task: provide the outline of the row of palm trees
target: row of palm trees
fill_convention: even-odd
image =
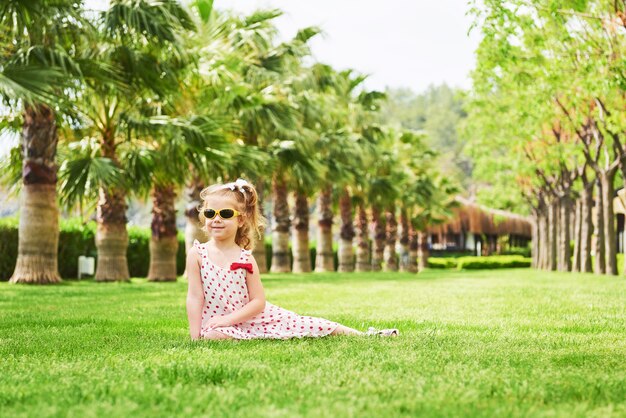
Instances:
[[[20,152],[13,152],[4,164],[4,181],[20,187],[21,203],[18,257],[12,283],[54,283],[60,281],[57,265],[59,201],[64,208],[80,207],[84,214],[95,210],[97,224],[96,245],[98,253],[96,281],[128,281],[126,209],[127,198],[153,199],[150,280],[176,280],[176,194],[184,187],[189,200],[187,240],[202,236],[197,227],[199,191],[206,183],[244,176],[257,185],[261,198],[271,194],[273,224],[272,271],[289,271],[289,234],[294,228],[294,271],[310,271],[308,244],[309,200],[317,195],[319,213],[316,270],[333,270],[332,243],[333,203],[338,203],[341,212],[340,271],[379,269],[382,264],[393,270],[398,268],[395,244],[397,233],[396,216],[400,216],[402,246],[407,249],[401,268],[415,271],[418,241],[429,224],[442,219],[454,190],[435,170],[433,153],[424,146],[421,135],[376,125],[376,114],[385,95],[362,88],[364,77],[349,71],[337,71],[325,64],[304,64],[310,57],[308,43],[320,30],[306,27],[289,41],[277,43],[274,21],[281,11],[260,11],[246,17],[212,11],[210,0],[196,0],[188,10],[174,0],[114,0],[105,12],[88,11],[76,0],[14,0],[0,6],[0,92],[12,112],[3,127],[22,129]],[[368,224],[373,222],[375,234],[371,261],[369,257]],[[294,193],[293,226],[288,203],[288,192]],[[356,258],[351,254],[355,237],[358,244]],[[356,211],[356,231],[352,223]]]

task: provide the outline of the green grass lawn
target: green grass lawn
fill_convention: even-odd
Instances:
[[[263,277],[268,301],[303,314],[319,316],[362,329],[371,326],[400,328],[400,338],[337,337],[282,341],[189,341],[185,309],[186,283],[150,283],[138,278],[129,283],[99,284],[90,281],[70,282],[51,287],[18,286],[0,282],[0,416],[9,417],[225,416],[327,417],[332,416],[376,417],[385,416],[538,416],[589,417],[626,416],[626,279],[539,272],[525,269],[490,271],[430,271],[419,275],[401,274],[350,274],[270,275]]]

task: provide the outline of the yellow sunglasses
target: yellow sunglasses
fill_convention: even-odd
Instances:
[[[208,219],[214,219],[217,214],[223,219],[229,219],[238,216],[240,216],[240,212],[234,209],[226,208],[218,210],[208,208],[203,211],[203,215]]]

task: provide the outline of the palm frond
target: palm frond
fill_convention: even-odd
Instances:
[[[0,183],[7,186],[10,186],[10,191],[14,194],[18,194],[21,188],[22,184],[21,178],[22,174],[22,156],[20,147],[17,146],[12,148],[8,154],[0,158]]]
[[[141,36],[152,42],[161,43],[165,41],[173,44],[177,43],[179,32],[183,30],[193,30],[195,26],[191,18],[181,5],[176,0],[113,0],[108,10],[104,12],[103,19],[104,29],[109,35],[118,37]]]
[[[71,208],[78,203],[82,205],[86,201],[97,199],[99,187],[123,187],[125,181],[123,172],[115,162],[108,158],[98,155],[97,147],[94,140],[88,138],[71,144],[66,148],[60,147],[58,158],[62,162],[59,171],[59,191],[61,204],[67,208]]]
[[[62,85],[64,78],[64,74],[59,68],[44,67],[32,64],[22,65],[17,64],[4,67],[0,73],[0,94],[4,100],[23,100],[27,102],[31,102],[40,101],[48,104],[52,104],[58,101],[55,94],[55,86]]]

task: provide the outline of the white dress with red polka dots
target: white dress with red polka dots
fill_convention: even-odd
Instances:
[[[333,332],[339,324],[322,318],[303,316],[266,302],[266,307],[261,313],[244,322],[225,327],[220,327],[213,329],[236,339],[256,339],[260,338],[279,339],[287,339],[295,337],[323,337]],[[210,331],[206,324],[211,317],[219,315],[226,315],[239,309],[249,302],[246,281],[246,269],[231,270],[227,268],[222,268],[212,263],[207,254],[207,246],[195,240],[194,245],[201,257],[201,277],[205,301],[202,311],[201,337]],[[239,263],[247,263],[251,255],[251,251],[242,249]]]

